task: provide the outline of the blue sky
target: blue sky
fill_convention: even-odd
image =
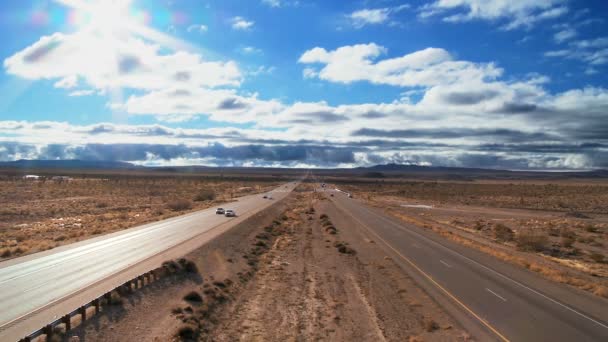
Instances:
[[[387,163],[526,169],[579,169],[608,167],[608,93],[605,75],[608,62],[608,5],[605,1],[531,0],[322,1],[284,0],[216,1],[173,0],[169,1],[120,0],[3,1],[0,5],[1,58],[0,87],[0,160],[33,159],[86,159],[121,160],[150,165],[185,164],[313,167],[348,167]]]

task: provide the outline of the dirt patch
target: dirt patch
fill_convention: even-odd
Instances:
[[[448,316],[391,260],[373,242],[352,229],[352,224],[335,209],[331,203],[313,198],[298,201],[299,206],[292,211],[289,228],[275,242],[260,264],[259,270],[251,282],[217,317],[218,324],[208,332],[206,339],[216,341],[300,341],[319,340],[342,341],[364,340],[375,341],[402,341],[410,339],[449,340],[468,339],[468,334],[456,326]],[[434,321],[433,329],[429,330],[427,321]],[[346,247],[348,252],[341,251],[339,247]]]

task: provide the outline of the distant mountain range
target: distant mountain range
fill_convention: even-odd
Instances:
[[[366,167],[359,167],[351,169],[331,169],[315,170],[322,173],[355,174],[360,176],[377,178],[402,174],[425,174],[459,176],[497,175],[511,177],[539,174],[566,175],[570,177],[608,177],[608,170],[572,171],[547,171],[523,170],[519,171],[473,168],[391,164],[385,164]],[[262,172],[280,172],[286,169],[274,168],[261,168],[229,167],[185,166],[147,167],[126,162],[114,161],[63,160],[16,160],[18,161],[0,162],[0,167],[25,170],[32,169],[72,169],[125,170],[144,170],[164,172],[196,173],[194,172],[233,170]]]
[[[0,167],[5,167],[23,169],[139,169],[144,168],[130,163],[117,161],[96,161],[74,160],[16,160],[18,161],[0,162]]]

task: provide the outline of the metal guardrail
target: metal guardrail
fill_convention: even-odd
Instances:
[[[102,312],[102,299],[106,300],[105,306],[110,305],[112,293],[115,291],[122,295],[126,293],[130,293],[154,282],[160,279],[165,272],[172,275],[173,271],[167,266],[163,265],[150,271],[141,274],[135,277],[119,286],[114,288],[100,296],[82,305],[43,327],[37,330],[32,332],[18,342],[30,342],[34,339],[43,335],[49,337],[55,334],[54,328],[61,324],[65,324],[65,332],[72,330],[72,317],[80,315],[81,317],[80,325],[87,321],[87,310],[91,307],[95,307],[95,311],[94,316]]]

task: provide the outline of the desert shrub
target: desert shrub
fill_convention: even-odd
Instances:
[[[170,272],[175,272],[180,269],[179,264],[176,262],[172,260],[167,261],[163,262],[162,267],[169,271]]]
[[[506,242],[508,241],[512,241],[514,237],[514,233],[513,230],[506,226],[502,224],[496,224],[494,227],[494,236],[497,240]]]
[[[572,247],[575,241],[575,239],[570,237],[562,237],[561,240],[561,245],[564,247],[568,248]]]
[[[190,201],[183,199],[177,199],[179,200],[174,200],[170,202],[166,205],[168,209],[175,211],[179,211],[191,209],[192,205]]]
[[[176,335],[183,341],[194,341],[198,339],[198,332],[199,334],[198,328],[194,326],[191,324],[185,324],[179,327]]]
[[[339,252],[343,254],[349,254],[353,255],[356,254],[356,251],[348,246],[347,245],[346,243],[342,242],[336,242],[335,244],[334,242],[334,247],[336,247]]]
[[[183,299],[189,302],[194,303],[202,303],[203,300],[201,296],[198,292],[194,291],[191,291],[183,297]]]
[[[608,298],[608,288],[607,286],[599,285],[594,291],[593,293],[598,296],[606,298]]]
[[[97,202],[95,206],[97,208],[106,208],[110,205],[108,203],[104,201],[99,201],[101,202]]]
[[[586,231],[589,232],[594,233],[598,232],[598,228],[595,226],[591,224],[589,224],[584,227],[585,232]]]
[[[590,257],[592,260],[598,263],[603,263],[605,258],[603,254],[595,252],[591,254]]]
[[[320,217],[320,219],[324,220],[322,219],[326,219],[329,217],[325,214],[321,214]]]
[[[560,235],[563,238],[569,238],[574,240],[576,237],[576,233],[569,229],[565,228],[561,230]]]
[[[432,332],[440,328],[439,327],[439,326],[434,320],[430,319],[425,319],[424,323],[424,327],[425,331],[430,332]]]
[[[11,256],[12,253],[10,249],[8,248],[6,248],[1,251],[0,252],[0,257],[6,258]]]
[[[210,201],[215,199],[215,195],[216,196],[214,191],[210,189],[204,189],[200,191],[199,192],[194,198],[194,201]]]
[[[54,241],[62,241],[67,239],[67,236],[62,234],[63,235],[60,235],[54,238]]]
[[[178,260],[178,262],[179,264],[185,272],[194,274],[198,273],[198,269],[196,265],[193,261],[183,258],[182,258]]]
[[[518,248],[525,251],[531,251],[540,252],[544,251],[547,247],[549,241],[547,236],[538,233],[530,232],[531,231],[526,232],[522,231],[517,235],[516,242]]]
[[[261,241],[257,241],[255,244],[255,246],[263,247],[266,248],[267,246],[267,244],[265,242]]]
[[[111,305],[116,306],[120,306],[124,304],[123,299],[118,292],[114,291],[112,291],[108,300],[108,304]]]

